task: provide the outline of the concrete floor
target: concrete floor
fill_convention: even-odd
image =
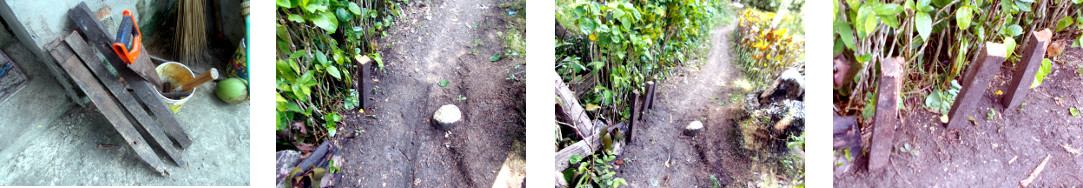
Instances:
[[[66,94],[66,92],[55,79],[51,72],[23,45],[15,40],[0,23],[0,49],[12,59],[28,78],[25,87],[0,102],[0,154],[10,152],[8,148],[13,147],[14,142],[22,137],[32,127],[46,126],[61,116],[72,106],[76,106]]]
[[[177,116],[184,128],[194,140],[190,148],[180,152],[188,164],[188,169],[178,167],[163,155],[159,155],[167,166],[170,177],[161,177],[138,157],[96,108],[74,106],[53,123],[35,125],[15,142],[15,146],[0,153],[0,161],[8,161],[0,166],[0,185],[227,185],[249,185],[250,171],[250,136],[249,103],[235,105],[222,102],[213,94],[214,82],[199,87],[196,95],[184,105]],[[115,145],[115,149],[100,149],[99,144]]]

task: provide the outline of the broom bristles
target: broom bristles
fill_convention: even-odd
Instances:
[[[175,43],[175,48],[178,58],[182,63],[190,65],[196,64],[200,64],[199,61],[206,45],[204,22],[204,5],[202,0],[178,0],[177,33]]]

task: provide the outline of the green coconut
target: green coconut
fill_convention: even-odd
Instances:
[[[218,83],[215,92],[219,99],[225,102],[233,104],[239,104],[244,102],[249,99],[249,95],[248,84],[245,80],[238,78],[229,78]]]

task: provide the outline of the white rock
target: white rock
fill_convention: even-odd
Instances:
[[[700,132],[702,130],[703,126],[702,122],[701,122],[697,120],[692,122],[687,126],[683,132],[684,135],[690,136],[694,136]]]
[[[686,125],[686,130],[697,130],[702,128],[703,126],[702,122],[701,122],[697,120],[692,122],[687,126]]]
[[[451,104],[447,104],[440,107],[433,115],[433,119],[442,129],[447,130],[454,126],[455,123],[459,122],[462,118],[462,114],[460,110],[457,106]]]

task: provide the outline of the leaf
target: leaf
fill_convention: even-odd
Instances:
[[[933,92],[928,95],[925,101],[925,107],[934,110],[939,110],[941,105],[941,92],[938,90],[934,90]]]
[[[1034,81],[1031,86],[1032,89],[1040,85],[1046,76],[1047,74],[1051,72],[1051,62],[1048,58],[1044,58],[1046,59],[1043,59],[1041,67],[1035,75]]]
[[[338,25],[338,21],[335,15],[329,12],[319,12],[314,15],[308,19],[313,22],[313,24],[323,29],[329,33],[327,34],[333,34],[337,29]]]
[[[491,62],[495,62],[498,61],[502,58],[502,53],[497,53],[495,54],[489,58],[490,63]]]
[[[351,12],[356,15],[359,16],[362,14],[360,7],[354,2],[349,2],[348,4],[348,8],[350,11]]]
[[[341,74],[339,70],[338,70],[336,66],[332,65],[333,66],[327,66],[326,69],[328,73],[332,76],[337,79],[341,79]]]
[[[957,24],[961,29],[965,29],[969,28],[970,25],[973,17],[972,12],[972,8],[969,6],[962,6],[956,11],[955,16]]]
[[[594,111],[600,108],[600,106],[596,104],[592,103],[588,103],[585,107],[585,110],[588,111]]]
[[[1009,26],[1003,31],[1008,33],[1005,33],[1012,37],[1018,36],[1018,35],[1022,34],[1023,30],[1022,27],[1017,24],[1014,24]]]
[[[905,9],[901,6],[897,4],[890,3],[888,4],[883,4],[877,7],[874,11],[877,14],[883,16],[895,16],[904,10]]]
[[[864,32],[862,34],[866,36],[870,34],[875,30],[878,25],[878,20],[871,6],[862,6],[858,12],[858,19],[857,23],[859,24],[858,28],[859,32]]]
[[[304,21],[303,17],[299,16],[301,15],[292,14],[288,14],[288,20],[291,21],[298,23],[303,23]]]
[[[854,35],[851,26],[844,20],[838,20],[833,24],[835,24],[834,28],[838,33],[840,38],[845,46],[849,49],[853,49],[855,48],[854,39]]]
[[[870,61],[872,57],[872,54],[867,53],[865,54],[861,54],[863,55],[856,56],[856,60],[861,63],[866,63]]]
[[[1064,29],[1070,26],[1074,23],[1073,18],[1069,17],[1066,16],[1059,20],[1056,27],[1055,32],[1059,32]]]
[[[923,40],[923,41],[927,41],[932,29],[932,21],[928,14],[923,12],[918,12],[915,17],[915,25],[916,29]]]
[[[1076,107],[1071,107],[1070,110],[1069,110],[1072,116],[1078,117],[1080,114]]]
[[[449,83],[449,81],[447,80],[443,80],[439,82],[438,81],[438,85],[442,87],[446,87]]]
[[[1015,43],[1014,38],[1010,37],[1005,37],[1004,42],[1005,47],[1007,51],[1006,54],[1006,58],[1010,58],[1012,55],[1014,51],[1017,46],[1016,41]]]
[[[347,23],[351,21],[353,16],[353,14],[350,14],[345,8],[339,7],[334,12],[335,15],[337,19],[345,23]]]
[[[293,8],[293,6],[295,5],[291,4],[291,0],[276,0],[276,5],[280,7],[289,8]]]
[[[572,164],[575,164],[581,162],[583,158],[582,156],[578,155],[573,155],[569,158],[569,162]]]

